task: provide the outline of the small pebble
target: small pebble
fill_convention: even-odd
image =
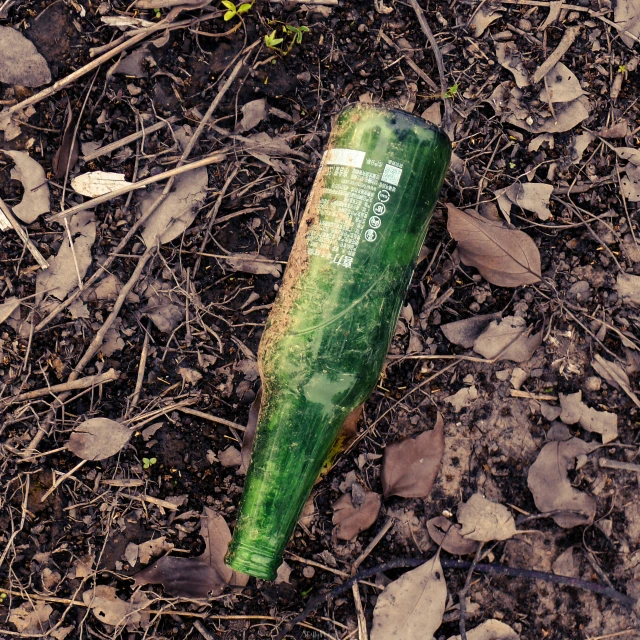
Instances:
[[[518,27],[523,31],[528,32],[532,30],[532,23],[527,19],[521,19],[518,24]]]
[[[596,376],[592,376],[585,379],[584,388],[587,391],[597,391],[601,389],[602,380]]]
[[[315,575],[315,571],[313,567],[308,566],[304,568],[302,573],[305,578],[311,578]]]

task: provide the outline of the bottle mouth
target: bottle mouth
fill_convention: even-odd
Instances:
[[[233,569],[240,572],[265,580],[271,581],[275,579],[277,575],[277,571],[282,562],[282,554],[272,550],[266,549],[260,549],[254,546],[243,543],[236,543],[233,539],[230,544],[228,552],[225,558],[225,563]]]

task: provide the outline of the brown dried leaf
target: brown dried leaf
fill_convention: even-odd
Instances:
[[[40,602],[33,604],[26,602],[18,607],[9,611],[9,620],[16,628],[19,633],[30,634],[40,634],[44,637],[49,627],[49,618],[54,609],[51,606]]]
[[[598,354],[596,354],[592,363],[594,370],[606,380],[610,384],[623,390],[636,405],[640,408],[640,400],[636,394],[631,390],[630,381],[626,373],[621,366],[614,362],[608,361]]]
[[[268,105],[265,98],[261,98],[247,103],[242,107],[242,119],[238,124],[234,132],[237,133],[243,133],[252,129],[265,119],[268,114]]]
[[[510,42],[498,42],[496,45],[496,56],[499,64],[508,70],[513,74],[516,84],[520,88],[524,88],[530,86],[529,78],[529,74],[524,65],[520,54],[518,48],[514,43]]]
[[[429,496],[438,473],[444,451],[444,422],[442,416],[438,414],[434,429],[423,433],[414,439],[409,438],[386,446],[382,465],[381,480],[385,497],[396,495],[402,497],[412,497],[425,498]]]
[[[588,454],[599,445],[592,443],[587,443],[577,438],[571,438],[564,441],[552,441],[545,445],[530,468],[527,481],[537,508],[543,513],[554,512],[552,516],[556,523],[563,528],[569,528],[593,522],[596,511],[596,502],[593,497],[573,487],[568,476],[568,470],[575,466],[576,456]]]
[[[378,597],[374,610],[371,634],[371,640],[390,640],[394,639],[411,640],[431,640],[435,632],[442,623],[447,597],[447,590],[439,555],[438,554],[417,568],[407,572],[386,587]]]
[[[558,62],[547,74],[545,78],[545,86],[540,95],[540,99],[545,102],[560,103],[570,102],[585,94],[576,75],[562,63]]]
[[[507,188],[496,192],[498,199],[498,204],[507,220],[510,221],[510,214],[512,205],[520,206],[523,209],[535,213],[540,220],[548,220],[552,216],[549,206],[551,196],[553,192],[553,186],[540,183],[526,183],[522,184],[516,182]]]
[[[228,254],[224,259],[233,270],[259,275],[270,275],[277,278],[281,277],[282,269],[282,265],[272,260],[267,259],[259,255],[251,254]]]
[[[440,328],[447,339],[454,344],[461,346],[468,349],[472,347],[476,339],[484,332],[491,322],[497,320],[501,317],[500,313],[480,315],[442,325]]]
[[[560,420],[566,424],[572,424],[579,423],[581,427],[588,431],[600,434],[604,445],[616,439],[618,435],[617,422],[617,415],[604,411],[598,411],[587,406],[582,400],[582,390],[572,394],[559,394],[561,407]]]
[[[364,497],[364,502],[358,506],[353,505],[352,494],[345,494],[333,504],[333,524],[337,525],[334,529],[334,535],[337,539],[344,540],[350,540],[354,538],[361,532],[373,525],[377,518],[381,507],[382,500],[380,495],[374,492],[366,491]]]
[[[17,217],[27,224],[34,222],[41,214],[50,211],[50,192],[45,172],[41,165],[26,152],[22,151],[12,151],[8,150],[2,152],[7,156],[11,157],[15,164],[11,171],[11,178],[20,181],[24,188],[24,193],[20,203],[12,207],[13,211]]]
[[[78,425],[71,434],[66,447],[81,459],[94,461],[107,458],[118,453],[129,441],[133,432],[122,424],[106,418],[92,418]]]
[[[195,558],[185,558],[170,556],[165,556],[147,568],[139,572],[133,576],[137,586],[143,586],[149,584],[161,584],[168,593],[176,597],[197,598],[206,598],[210,592],[221,593],[225,585],[218,572],[205,562]]]
[[[66,117],[66,122],[60,146],[55,155],[52,166],[54,179],[60,180],[65,178],[67,171],[71,172],[78,160],[79,156],[79,145],[75,135],[76,122],[70,102],[67,104]]]
[[[473,629],[466,631],[467,640],[520,640],[520,636],[508,625],[496,619],[490,619],[485,621]],[[460,635],[449,638],[448,640],[462,640]]]
[[[474,17],[471,25],[474,29],[474,35],[477,39],[483,34],[487,27],[495,21],[501,18],[503,14],[495,8],[484,4],[478,11]]]
[[[485,542],[493,540],[506,540],[512,537],[517,532],[514,519],[510,512],[504,505],[487,500],[481,494],[477,493],[470,497],[468,501],[459,505],[457,513],[457,519],[461,526],[460,534],[468,539]]]
[[[540,253],[533,240],[523,232],[508,228],[501,223],[489,221],[476,214],[471,215],[463,212],[448,203],[448,229],[453,238],[458,241],[458,249],[462,262],[467,265],[476,267],[484,278],[496,286],[514,287],[538,282],[541,276]]]
[[[252,450],[255,437],[262,397],[262,387],[258,391],[250,409],[247,424],[245,428],[241,450],[242,463],[239,469],[241,473],[246,473],[250,464]]]
[[[230,531],[223,517],[212,509],[205,507],[201,516],[201,534],[205,542],[205,552],[197,558],[185,558],[166,556],[134,576],[137,585],[154,584],[162,584],[166,591],[174,596],[185,597],[204,598],[211,592],[215,595],[219,595],[227,584],[238,586],[246,586],[249,576],[235,571],[225,564],[224,560],[231,537]]]
[[[456,555],[468,555],[476,553],[478,542],[464,537],[460,534],[461,526],[458,524],[453,524],[449,519],[444,516],[439,516],[426,521],[427,529],[430,536],[434,542],[447,552]]]
[[[626,273],[621,273],[617,275],[616,289],[624,304],[629,304],[640,307],[640,276],[638,276]]]
[[[17,30],[6,26],[0,26],[0,82],[12,85],[19,85],[27,87],[38,87],[51,82],[51,75],[46,60],[37,50],[33,43]]]
[[[516,362],[527,362],[542,342],[542,332],[530,336],[531,327],[527,327],[525,320],[518,316],[508,316],[500,320],[493,321],[474,343],[473,350],[488,359],[509,360]]]

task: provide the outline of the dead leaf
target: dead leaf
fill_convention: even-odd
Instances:
[[[251,406],[249,413],[246,427],[244,432],[241,453],[242,463],[239,469],[241,473],[246,473],[249,467],[253,445],[255,438],[256,431],[262,397],[262,388],[260,388],[256,394],[256,396]]]
[[[508,222],[510,222],[511,205],[516,205],[525,210],[535,213],[540,220],[548,220],[552,216],[549,206],[551,196],[553,192],[553,186],[540,183],[515,183],[508,188],[495,192],[498,198],[497,202]]]
[[[142,236],[147,247],[160,243],[165,244],[180,236],[191,224],[206,199],[208,182],[208,174],[207,167],[201,167],[177,176],[175,180],[173,189],[162,203],[151,215],[144,225]],[[145,215],[162,192],[162,188],[157,188],[141,196],[140,201],[141,215]]]
[[[558,62],[552,70],[548,72],[545,78],[545,87],[540,94],[540,99],[545,102],[557,104],[570,102],[585,94],[576,75],[562,63]]]
[[[20,299],[15,297],[11,297],[6,299],[4,303],[0,305],[0,325],[4,322],[14,314],[17,309],[19,314],[20,304]]]
[[[484,332],[474,341],[473,350],[488,359],[509,360],[519,363],[528,361],[542,342],[542,332],[530,336],[531,327],[527,327],[525,320],[518,316],[508,316],[499,320],[492,321]]]
[[[67,444],[67,448],[80,458],[92,461],[105,459],[118,453],[129,441],[133,432],[122,424],[106,418],[91,418],[75,427]]]
[[[595,136],[588,132],[586,132],[579,135],[575,136],[569,148],[569,152],[573,165],[581,162],[584,152],[595,138]]]
[[[553,574],[579,578],[579,569],[576,565],[574,554],[574,546],[571,546],[567,549],[555,559],[552,565]]]
[[[148,72],[144,69],[143,64],[144,60],[149,54],[149,46],[143,45],[121,59],[116,65],[111,73],[118,75],[124,75],[140,79],[148,77]],[[121,18],[126,16],[102,17],[103,22],[108,18]]]
[[[587,406],[582,400],[582,390],[572,394],[559,394],[561,407],[560,420],[566,424],[572,424],[579,423],[586,431],[599,433],[602,437],[603,445],[616,439],[618,435],[617,422],[617,415],[604,411],[598,411]]]
[[[96,302],[100,301],[111,302],[115,301],[123,288],[123,284],[115,274],[109,273],[103,278],[93,287],[84,290],[80,295],[81,300],[85,302]],[[138,303],[140,300],[139,296],[132,292],[129,292],[124,300],[129,303]]]
[[[185,317],[185,310],[183,301],[179,301],[175,295],[171,290],[171,286],[159,280],[152,280],[147,286],[143,294],[147,301],[140,311],[140,315],[145,315],[151,319],[158,329],[164,333],[170,333],[175,330]]]
[[[598,133],[600,137],[608,139],[614,139],[625,138],[629,133],[629,125],[628,120],[625,118],[616,123],[610,127],[606,127],[601,129]]]
[[[507,42],[500,42],[496,43],[496,56],[499,64],[508,70],[513,74],[516,84],[518,88],[524,88],[530,86],[529,78],[529,74],[524,65],[517,46],[512,41]]]
[[[484,278],[496,286],[514,287],[537,282],[541,279],[540,253],[533,240],[523,232],[508,228],[502,224],[488,220],[476,214],[471,215],[463,212],[447,203],[449,216],[448,229],[453,238],[458,241],[458,249],[462,262],[467,265],[476,267]]]
[[[475,341],[489,325],[493,321],[501,317],[500,313],[480,315],[442,325],[440,328],[447,339],[452,343],[468,349],[472,347]]]
[[[277,570],[277,575],[274,584],[280,584],[285,583],[289,584],[290,577],[292,569],[284,560]]]
[[[60,146],[55,155],[52,166],[54,179],[60,180],[65,178],[67,172],[71,172],[79,158],[79,145],[75,134],[76,122],[70,102],[68,102],[66,113],[66,122],[62,137]]]
[[[243,586],[247,584],[249,576],[231,569],[224,561],[231,538],[231,534],[228,526],[222,515],[209,507],[205,507],[201,516],[201,529],[200,533],[205,542],[205,552],[199,557],[214,568],[226,583],[238,586]]]
[[[490,619],[485,621],[473,629],[466,631],[467,640],[519,640],[520,636],[508,625],[496,619]],[[453,636],[448,640],[461,640],[461,636]]]
[[[470,26],[474,28],[474,37],[478,38],[482,36],[487,27],[495,21],[501,18],[503,14],[495,8],[484,4],[475,15]]]
[[[370,640],[431,640],[436,630],[440,627],[446,606],[447,590],[438,553],[417,568],[407,572],[398,579],[388,585],[378,597],[374,610]]]
[[[624,304],[629,304],[640,307],[640,276],[633,275],[626,273],[621,273],[617,275],[616,289]]]
[[[318,478],[321,478],[328,473],[341,453],[350,447],[357,437],[357,425],[364,408],[364,403],[355,409],[348,415],[340,429],[323,464]]]
[[[224,258],[227,263],[233,270],[259,275],[269,275],[278,278],[282,275],[282,265],[272,260],[267,259],[257,254],[229,254]]]
[[[527,482],[537,508],[541,513],[553,513],[552,517],[558,525],[564,528],[570,528],[580,525],[592,523],[596,512],[596,502],[593,497],[573,487],[568,476],[568,470],[574,467],[576,458],[580,455],[585,455],[593,451],[598,445],[594,443],[587,443],[577,438],[571,438],[563,441],[552,441],[545,445],[529,470]]]
[[[27,87],[38,87],[51,82],[51,75],[46,60],[37,50],[33,43],[18,31],[10,27],[0,26],[0,82],[12,85],[19,85]]]
[[[193,385],[197,384],[203,377],[201,373],[197,370],[186,367],[178,367],[178,373],[182,378],[184,384]]]
[[[597,353],[592,364],[593,369],[610,384],[623,390],[636,405],[640,408],[640,400],[636,394],[631,390],[630,381],[625,371],[617,363],[606,360]]]
[[[589,102],[586,96],[582,96],[575,100],[565,103],[560,103],[554,107],[554,113],[547,116],[537,114],[521,117],[516,113],[507,116],[505,122],[526,130],[533,134],[548,133],[559,133],[569,131],[589,117]]]
[[[116,596],[116,588],[104,585],[99,585],[92,589],[85,591],[82,595],[82,599],[98,621],[110,626],[121,627],[126,625],[129,630],[134,630],[148,621],[148,615],[140,611],[150,602],[144,594],[135,594],[129,603]]]
[[[82,195],[93,198],[109,193],[130,184],[125,178],[124,174],[100,171],[88,172],[90,173],[80,174],[71,180],[71,185],[74,190]]]
[[[243,133],[252,129],[265,119],[268,114],[268,105],[266,99],[262,98],[246,103],[242,108],[243,117],[234,130],[235,133]]]
[[[13,213],[25,223],[31,224],[42,214],[50,211],[50,192],[45,172],[41,165],[30,156],[28,152],[7,150],[2,152],[7,156],[11,157],[15,164],[11,171],[10,177],[20,181],[24,188],[24,193],[20,203],[12,207]]]
[[[69,228],[73,242],[73,251],[70,246],[66,232],[57,255],[48,259],[50,267],[46,270],[40,270],[36,277],[36,292],[41,295],[44,291],[60,300],[64,300],[72,289],[78,285],[78,275],[83,278],[92,262],[91,249],[96,237],[96,219],[93,211],[82,211],[73,215],[69,221]]]
[[[210,591],[220,593],[226,585],[217,571],[204,561],[194,558],[186,558],[171,556],[165,556],[152,565],[137,573],[133,577],[137,586],[143,586],[149,584],[161,584],[167,593],[177,597],[194,598],[207,598]]]
[[[53,609],[50,605],[40,602],[33,604],[29,602],[25,602],[18,607],[9,611],[9,620],[16,628],[19,633],[30,634],[41,634],[44,636],[49,628],[49,619]]]
[[[460,534],[461,526],[458,524],[453,524],[449,519],[444,516],[438,516],[427,521],[426,526],[431,539],[449,553],[456,555],[468,555],[476,553],[478,542],[464,537]]]
[[[480,494],[476,493],[470,497],[468,501],[459,505],[457,513],[457,519],[461,526],[460,534],[470,540],[485,542],[496,540],[507,540],[517,533],[513,516],[505,506],[488,500]]]
[[[381,475],[381,481],[385,498],[394,495],[409,498],[427,498],[430,494],[440,468],[441,462],[445,447],[444,434],[444,420],[439,412],[433,430],[424,432],[415,438],[409,438],[387,445],[384,452]]]
[[[614,21],[625,30],[637,37],[640,36],[640,8],[635,0],[617,0],[614,4]],[[633,47],[636,42],[631,36],[621,31],[619,35],[622,41],[629,47]]]
[[[364,502],[356,506],[353,501],[352,494],[345,494],[333,504],[333,524],[337,525],[334,529],[334,535],[337,539],[344,540],[351,540],[356,537],[359,533],[367,529],[374,524],[378,516],[381,506],[382,501],[380,495],[371,491],[366,491],[364,495]]]
[[[137,548],[138,553],[137,557],[142,564],[146,564],[154,557],[169,551],[174,548],[173,544],[167,542],[165,536],[161,536],[161,537],[153,539],[137,545],[138,549]]]
[[[242,457],[241,453],[236,447],[230,446],[225,449],[218,452],[218,459],[223,467],[227,467],[240,466],[242,463]]]
[[[471,405],[472,403],[478,396],[477,388],[473,385],[470,387],[462,387],[459,391],[452,395],[444,398],[445,402],[451,404],[455,412],[458,413],[464,408]]]
[[[133,576],[137,585],[161,584],[168,593],[180,597],[205,598],[211,592],[215,595],[219,595],[227,584],[245,586],[249,577],[230,568],[223,562],[232,536],[223,517],[212,509],[205,507],[201,516],[201,534],[205,542],[205,552],[197,558],[185,558],[170,556],[165,556],[152,565]]]

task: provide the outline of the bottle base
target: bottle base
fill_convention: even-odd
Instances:
[[[257,549],[252,546],[240,543],[235,543],[232,541],[225,559],[225,563],[233,569],[240,572],[265,580],[271,581],[275,579],[277,575],[277,570],[282,562],[281,554],[275,555],[264,550]]]

